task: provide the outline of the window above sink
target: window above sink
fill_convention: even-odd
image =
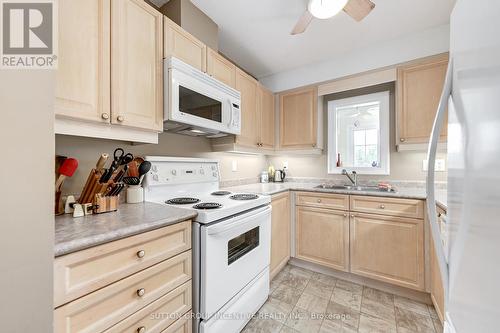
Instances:
[[[349,172],[354,170],[359,174],[369,174],[388,175],[390,171],[389,132],[389,91],[376,93],[329,101],[328,106],[328,174],[340,174],[344,168]]]

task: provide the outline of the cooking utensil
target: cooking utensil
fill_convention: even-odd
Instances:
[[[139,173],[137,164],[135,160],[134,160],[127,164],[128,166],[128,176],[137,177],[139,177]]]
[[[138,185],[140,184],[140,179],[139,177],[127,176],[129,177],[124,177],[123,180],[124,183],[131,186]]]
[[[64,161],[59,169],[59,174],[60,174],[56,182],[55,187],[57,191],[62,185],[65,179],[72,176],[78,167],[78,161],[73,158],[69,158],[65,160]]]
[[[146,173],[150,171],[151,167],[151,162],[147,161],[145,161],[141,163],[139,167],[139,173],[140,183],[142,183],[143,178]]]

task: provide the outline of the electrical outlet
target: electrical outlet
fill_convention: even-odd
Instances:
[[[284,161],[283,164],[283,168],[289,169],[287,168],[289,168],[288,161]]]
[[[436,159],[435,164],[435,172],[442,172],[446,171],[446,164],[444,159]],[[423,160],[422,166],[422,170],[425,171],[429,170],[428,169],[428,160]]]
[[[232,162],[232,172],[236,172],[238,171],[238,167],[237,162],[238,161],[234,160]]]

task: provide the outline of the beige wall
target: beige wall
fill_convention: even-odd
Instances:
[[[132,145],[127,142],[86,138],[60,135],[56,135],[56,154],[74,157],[79,160],[79,168],[73,177],[65,182],[63,190],[63,194],[79,194],[85,182],[91,168],[94,167],[99,155],[104,152],[111,155],[116,147],[121,147],[127,151],[139,156],[149,155],[195,157],[217,159],[220,161],[221,171],[221,180],[225,181],[232,180],[242,180],[251,178],[257,180],[260,172],[266,168],[266,157],[259,155],[249,155],[211,152],[211,147],[207,139],[167,133],[163,133],[159,137],[160,141],[158,145],[149,144],[139,145]],[[232,162],[236,160],[238,171],[232,172]]]
[[[390,90],[390,175],[386,176],[372,175],[360,175],[359,179],[374,180],[417,181],[424,181],[426,177],[426,172],[422,171],[422,163],[426,158],[426,151],[397,152],[395,141],[395,92],[394,83],[389,83],[376,86],[348,91],[325,96],[325,103],[330,100],[333,100]],[[268,162],[272,164],[277,168],[281,169],[286,160],[289,164],[288,176],[293,177],[309,177],[347,180],[345,176],[339,175],[328,175],[327,170],[327,107],[325,104],[324,109],[324,135],[325,148],[323,154],[314,156],[293,156],[295,155],[269,157]],[[436,181],[446,181],[447,172],[436,172]],[[437,158],[446,158],[446,153],[438,153]]]
[[[3,185],[3,189],[0,193],[0,252],[2,256],[0,283],[2,287],[0,319],[2,332],[17,333],[36,332],[45,333],[52,332],[53,300],[53,281],[52,281],[54,238],[54,178],[53,173],[54,153],[53,115],[54,85],[54,70],[0,70],[0,137],[3,160],[1,164],[0,181]]]

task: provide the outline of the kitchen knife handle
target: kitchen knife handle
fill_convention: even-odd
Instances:
[[[99,158],[96,164],[96,169],[99,171],[104,168],[104,166],[106,163],[109,156],[107,153],[103,153]]]

